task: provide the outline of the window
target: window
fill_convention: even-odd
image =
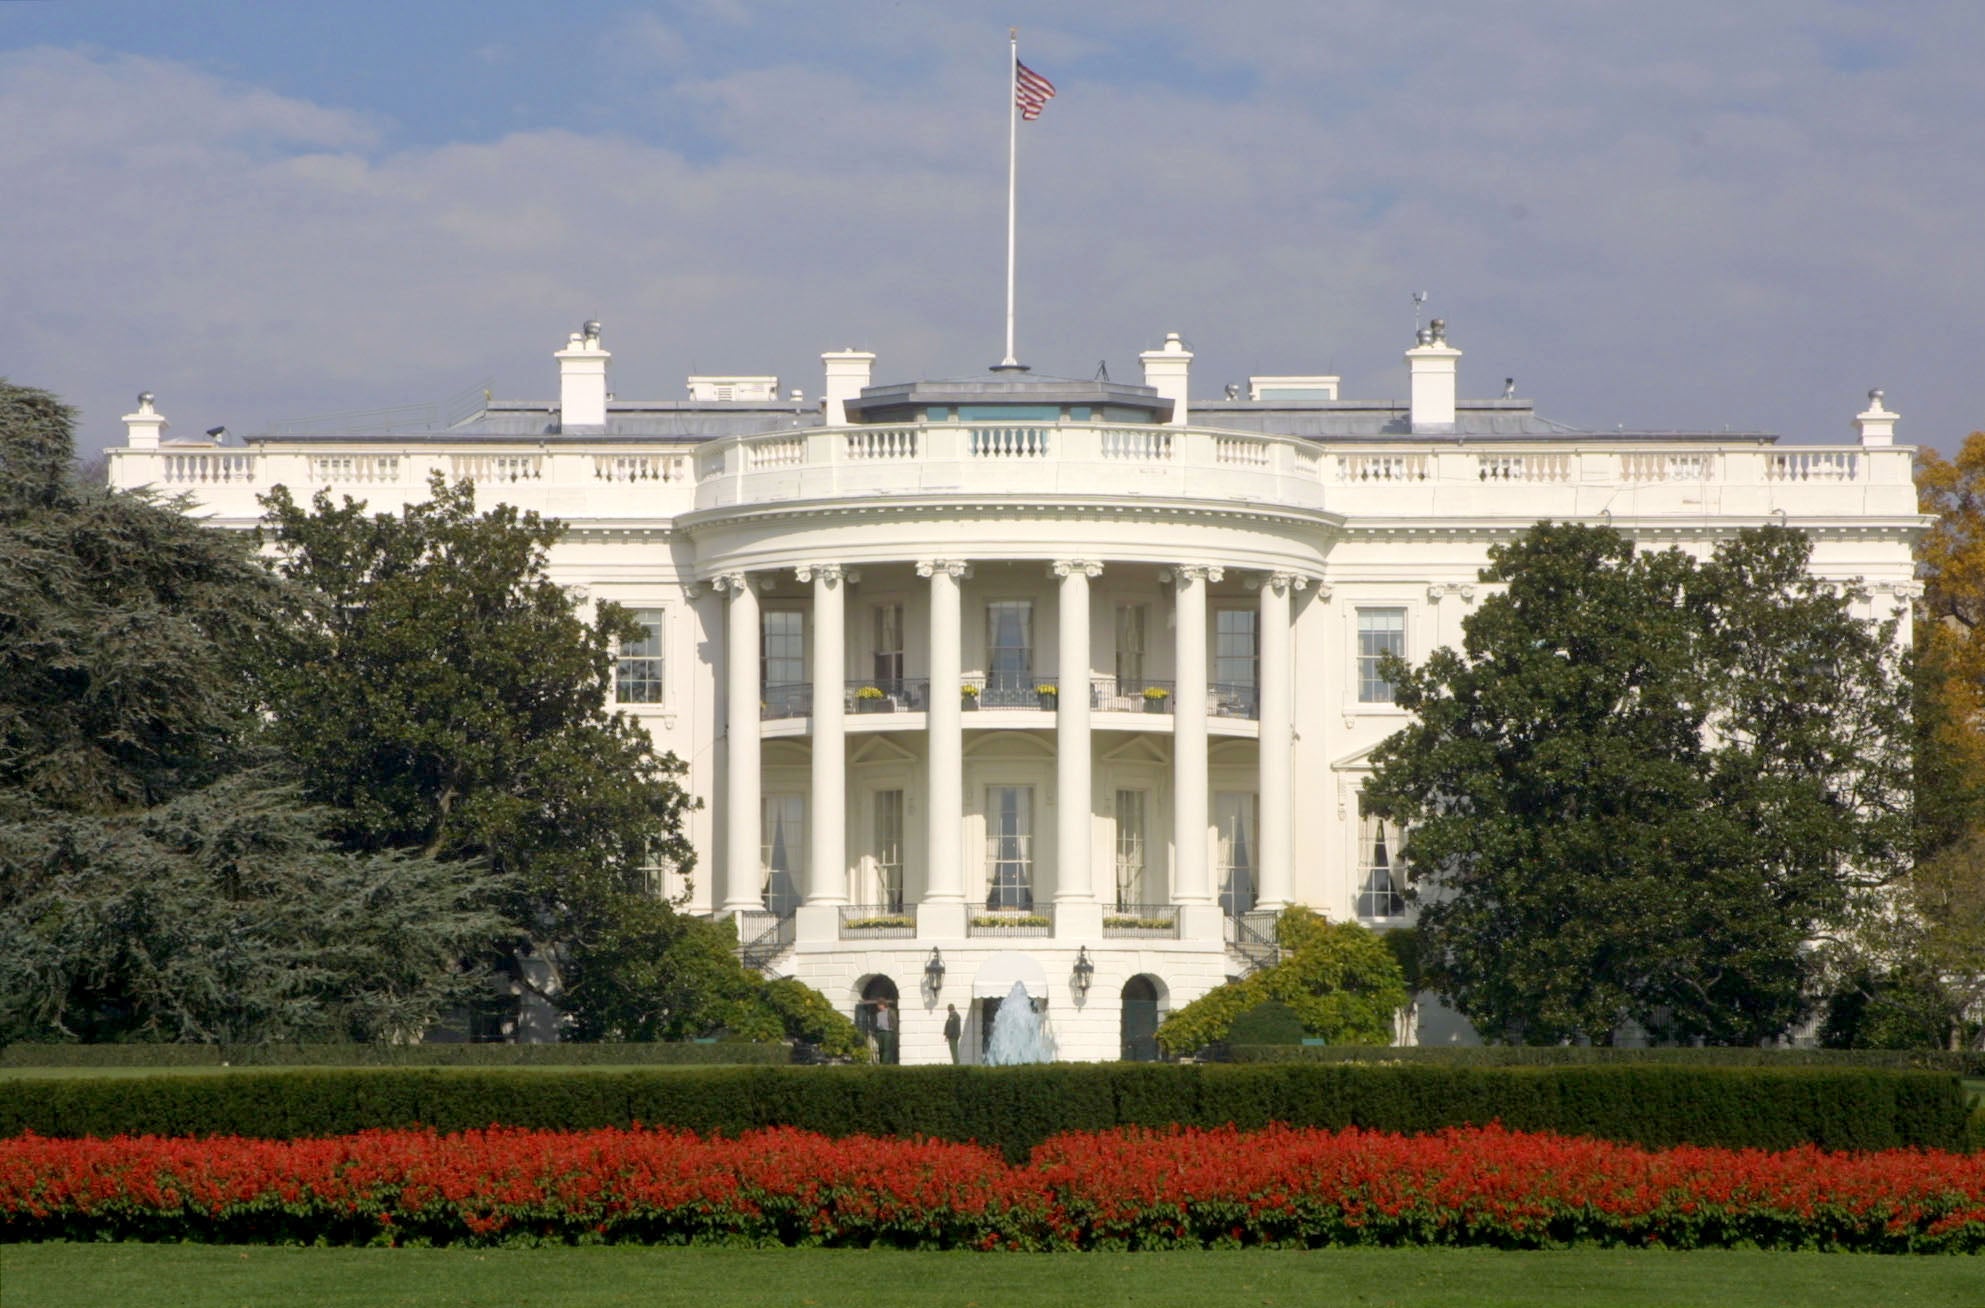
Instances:
[[[1403,886],[1396,873],[1398,845],[1397,831],[1392,825],[1364,812],[1361,804],[1358,858],[1359,883],[1358,914],[1362,917],[1393,917],[1405,912]]]
[[[1119,696],[1139,694],[1145,687],[1148,614],[1148,605],[1117,605],[1116,622],[1115,674]]]
[[[1362,608],[1357,611],[1358,635],[1358,701],[1362,703],[1392,703],[1394,696],[1392,683],[1380,674],[1379,664],[1382,657],[1389,654],[1404,658],[1405,652],[1405,610],[1401,608]]]
[[[1027,600],[993,601],[988,604],[988,674],[985,695],[988,707],[1032,704],[1034,695],[1035,678],[1032,641],[1032,602]]]
[[[808,710],[809,687],[806,678],[804,612],[797,610],[768,610],[761,615],[762,696],[771,717],[803,716]]]
[[[891,913],[903,912],[903,868],[904,791],[900,789],[875,791],[874,832],[876,897],[872,902],[883,906]]]
[[[1116,795],[1116,841],[1115,850],[1116,884],[1115,895],[1117,912],[1127,912],[1144,902],[1144,875],[1146,859],[1146,793],[1138,790],[1117,790]]]
[[[903,606],[899,603],[886,603],[872,606],[872,677],[876,685],[893,695],[900,694],[905,672]]]
[[[1258,613],[1252,609],[1221,609],[1216,614],[1215,643],[1215,682],[1224,687],[1251,689],[1257,684],[1257,642],[1256,637]]]
[[[1220,792],[1215,795],[1214,814],[1218,835],[1218,872],[1220,900],[1224,911],[1231,917],[1252,911],[1255,901],[1256,796],[1253,792]]]
[[[615,672],[615,697],[621,704],[654,704],[663,702],[665,661],[663,639],[664,611],[656,609],[634,610],[631,616],[641,629],[639,637],[621,641],[617,653]]]
[[[1031,910],[1033,906],[1031,849],[1033,794],[1032,787],[992,786],[987,789],[986,811],[989,882],[987,905],[988,909],[1010,909]]]
[[[799,887],[803,878],[807,844],[804,798],[801,794],[766,794],[762,800],[761,853],[761,898],[766,909],[783,916],[795,912],[800,900]]]

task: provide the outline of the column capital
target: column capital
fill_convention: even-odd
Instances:
[[[717,574],[709,579],[709,584],[718,591],[733,595],[753,586],[749,573],[742,571],[734,571]]]
[[[841,582],[852,583],[860,581],[860,570],[838,563],[799,564],[794,570],[796,579],[803,583],[811,582],[817,577],[831,584]]]
[[[1474,601],[1476,590],[1475,585],[1467,583],[1436,583],[1428,585],[1427,596],[1430,602],[1438,603],[1444,595],[1455,595],[1467,603]]]
[[[1180,584],[1191,581],[1215,583],[1222,581],[1225,574],[1224,567],[1216,565],[1204,565],[1185,564],[1175,565],[1161,571],[1160,579]]]
[[[1052,576],[1064,579],[1078,572],[1091,580],[1100,576],[1104,567],[1099,561],[1081,560],[1057,560],[1050,564],[1049,571]]]
[[[700,598],[710,588],[708,583],[697,581],[687,581],[680,586],[685,598],[692,601]]]
[[[1250,576],[1244,580],[1244,587],[1249,590],[1271,589],[1277,592],[1297,593],[1309,585],[1313,579],[1300,574],[1284,571],[1275,571]]]
[[[969,578],[973,575],[970,563],[957,560],[923,560],[916,564],[916,574],[927,579],[940,571],[955,580]]]

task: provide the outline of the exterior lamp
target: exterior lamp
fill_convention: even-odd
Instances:
[[[1092,981],[1095,968],[1086,951],[1086,945],[1079,948],[1078,958],[1073,967],[1072,984],[1077,994],[1086,994]]]
[[[924,973],[927,986],[933,997],[941,991],[945,970],[939,949],[934,946],[924,968]]]

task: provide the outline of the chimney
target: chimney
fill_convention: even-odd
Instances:
[[[848,348],[837,352],[824,352],[821,356],[825,378],[823,396],[824,419],[827,426],[844,426],[847,421],[845,401],[857,398],[862,390],[871,384],[875,353]]]
[[[1413,434],[1445,434],[1454,432],[1456,417],[1457,363],[1463,352],[1446,344],[1444,320],[1436,318],[1418,333],[1418,345],[1405,352],[1410,382],[1410,421]]]
[[[1900,415],[1884,408],[1884,391],[1877,387],[1868,392],[1869,406],[1867,410],[1857,415],[1853,422],[1862,446],[1867,448],[1892,446],[1894,442],[1894,426]]]
[[[568,433],[588,429],[603,430],[606,424],[607,372],[611,355],[600,344],[601,326],[597,321],[587,321],[580,331],[571,335],[566,348],[553,354],[560,367],[560,431]]]
[[[1193,353],[1185,347],[1178,332],[1168,333],[1161,348],[1140,353],[1145,385],[1156,391],[1159,397],[1173,400],[1173,409],[1169,425],[1184,427],[1188,425],[1188,377]]]
[[[127,447],[135,449],[159,449],[163,430],[169,425],[167,420],[154,409],[155,396],[150,392],[143,392],[137,398],[139,407],[135,413],[125,415],[122,419],[127,428]]]

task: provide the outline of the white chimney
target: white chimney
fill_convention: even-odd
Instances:
[[[1863,447],[1884,447],[1893,445],[1895,424],[1899,417],[1897,413],[1887,410],[1884,405],[1884,392],[1877,387],[1868,392],[1869,408],[1854,418],[1854,425]]]
[[[1142,352],[1139,356],[1143,366],[1144,384],[1156,391],[1159,397],[1174,401],[1170,424],[1182,428],[1188,425],[1188,384],[1190,364],[1194,356],[1184,345],[1179,333],[1167,333],[1163,346],[1156,350]]]
[[[122,419],[127,428],[127,447],[135,449],[159,449],[163,430],[169,425],[167,420],[154,409],[154,394],[146,391],[138,396],[138,408],[136,412],[126,415]]]
[[[611,355],[600,344],[601,326],[596,320],[583,324],[582,330],[570,336],[566,348],[553,354],[560,367],[560,430],[566,432],[589,428],[602,429],[606,426],[607,373]]]
[[[824,371],[823,409],[825,424],[829,426],[844,426],[847,421],[845,402],[859,397],[860,392],[871,384],[875,354],[850,348],[836,352],[825,352],[821,355]]]
[[[1404,353],[1409,370],[1411,431],[1415,434],[1440,434],[1453,432],[1456,419],[1457,362],[1463,353],[1446,344],[1444,320],[1437,318],[1419,332],[1417,345]]]

